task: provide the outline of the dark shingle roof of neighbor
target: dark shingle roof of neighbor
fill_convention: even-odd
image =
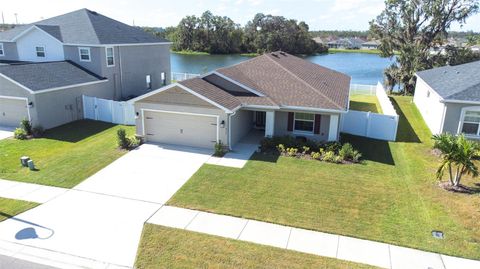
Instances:
[[[50,62],[36,63],[20,64],[4,65],[0,66],[0,73],[33,91],[37,91],[54,88],[61,87],[90,82],[100,81],[104,79],[73,63],[68,61],[61,61],[57,62]]]
[[[205,79],[195,78],[179,82],[181,84],[196,92],[229,109],[233,109],[241,105],[247,105],[304,107],[318,109],[340,110],[347,111],[350,85],[350,77],[346,75],[283,52],[275,52],[262,55],[233,66],[218,69],[217,72],[237,82],[262,94],[261,96],[255,94],[238,96],[233,93],[212,84]]]
[[[480,61],[454,66],[446,66],[423,71],[417,72],[417,76],[423,80],[445,100],[450,100],[469,101],[480,102]]]
[[[6,41],[10,41],[24,31],[34,25],[40,28],[62,42],[74,44],[90,44],[94,45],[99,44],[118,44],[153,43],[169,42],[167,39],[160,38],[146,32],[138,27],[133,27],[107,17],[96,12],[85,9],[75,11],[30,24],[26,25],[18,26],[12,29],[0,33],[0,40]]]

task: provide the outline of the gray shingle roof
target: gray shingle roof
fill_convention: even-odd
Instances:
[[[417,76],[423,80],[445,100],[452,100],[469,101],[480,102],[480,61],[454,66],[448,66],[417,72]]]
[[[90,72],[68,61],[61,61],[59,62],[54,62],[34,63],[22,64],[4,65],[0,66],[0,73],[33,91],[38,91],[52,88],[68,86],[83,83],[105,80]]]
[[[23,25],[0,33],[0,40],[6,41],[10,41],[19,34],[34,25],[45,31],[64,43],[77,44],[90,44],[94,45],[101,44],[127,44],[150,43],[168,42],[168,40],[157,37],[144,31],[140,28],[127,25],[85,8],[75,11],[27,25]]]

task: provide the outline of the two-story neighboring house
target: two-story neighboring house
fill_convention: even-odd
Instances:
[[[40,125],[44,128],[51,128],[81,118],[82,114],[81,95],[86,95],[115,100],[123,100],[138,96],[170,83],[170,42],[150,34],[137,27],[133,27],[86,9],[76,11],[34,23],[20,26],[0,33],[0,126],[16,126],[21,119],[26,118],[30,119],[34,125]]]

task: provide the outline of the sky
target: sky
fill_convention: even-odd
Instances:
[[[3,0],[0,9],[3,14],[6,23],[15,23],[15,13],[19,23],[29,23],[83,8],[87,8],[130,25],[164,27],[177,25],[181,18],[187,15],[201,15],[205,10],[209,10],[216,15],[228,16],[236,22],[243,25],[254,17],[256,13],[279,15],[305,22],[309,25],[311,30],[368,30],[368,22],[381,12],[384,6],[383,0],[195,0],[138,0],[134,1],[120,0],[50,0],[46,1],[30,0]],[[460,30],[480,32],[480,13],[468,19],[462,29],[458,24],[453,25],[451,30]]]

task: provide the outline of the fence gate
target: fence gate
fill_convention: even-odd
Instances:
[[[84,118],[87,119],[102,121],[125,125],[135,125],[135,113],[133,104],[126,102],[115,101],[111,100],[87,96],[83,95],[83,104]]]

